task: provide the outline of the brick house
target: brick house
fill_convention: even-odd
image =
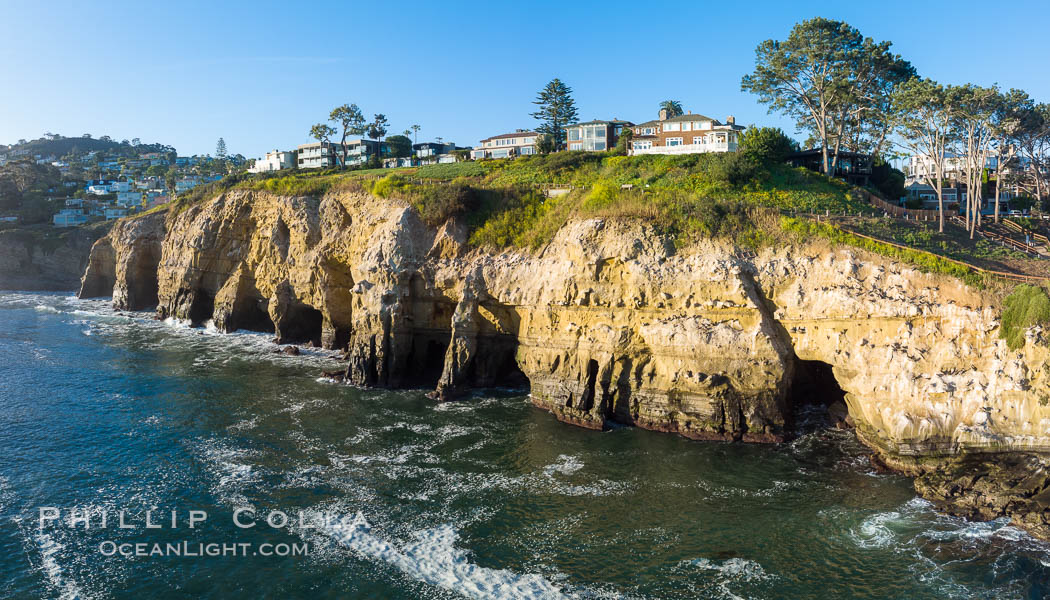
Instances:
[[[740,133],[746,128],[735,123],[734,117],[728,116],[724,124],[715,119],[703,115],[690,113],[668,118],[666,110],[662,109],[658,119],[633,126],[633,137],[630,151],[630,155],[651,154],[687,154],[717,152],[736,152]]]

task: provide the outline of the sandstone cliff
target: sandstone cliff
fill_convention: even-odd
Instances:
[[[76,290],[87,263],[92,243],[106,233],[107,225],[99,225],[59,230],[44,226],[21,229],[9,229],[0,231],[0,289],[7,290],[48,291],[71,291]]]
[[[1045,497],[1050,483],[1038,470],[1050,448],[1050,365],[1044,331],[1032,329],[1023,348],[1012,352],[998,337],[998,312],[990,300],[959,282],[854,250],[820,245],[768,248],[753,254],[726,242],[709,241],[683,252],[642,224],[594,220],[570,223],[542,251],[489,253],[466,247],[464,229],[452,220],[437,231],[424,225],[407,205],[356,193],[294,198],[237,190],[173,215],[160,214],[123,222],[94,247],[81,295],[113,295],[118,307],[140,308],[156,303],[158,316],[212,323],[224,331],[244,328],[275,332],[279,341],[310,343],[347,350],[346,380],[359,385],[432,386],[438,398],[452,398],[464,388],[528,382],[533,403],[567,422],[596,429],[618,422],[703,439],[778,441],[788,434],[795,405],[841,395],[858,433],[889,465],[920,476],[919,489],[945,503],[959,505],[961,487],[945,483],[966,478],[959,457],[975,465],[993,455],[1024,456],[1022,471],[1035,479],[992,488],[1009,492],[965,496],[977,517],[1010,514],[1038,533],[1050,520]]]

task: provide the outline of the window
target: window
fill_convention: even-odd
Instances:
[[[655,128],[651,127],[648,127],[643,130],[644,135],[654,135],[655,133]]]
[[[582,143],[572,143],[570,144],[569,145],[569,149],[572,150],[581,150],[582,148]]]
[[[694,136],[692,139],[692,144],[696,145],[703,144],[705,139],[704,136]]]
[[[690,122],[685,122],[681,123],[681,131],[690,131],[692,123]]]
[[[643,141],[633,142],[633,149],[638,150],[646,150],[652,148],[652,142],[647,140],[648,141]]]
[[[683,144],[683,137],[675,137],[671,138],[666,138],[666,146],[678,146]]]
[[[534,148],[530,146],[526,146],[522,148],[521,147],[520,153],[523,155],[530,155],[534,154]]]
[[[580,128],[573,128],[568,130],[567,134],[568,140],[573,141],[577,141],[581,139]]]
[[[680,123],[664,123],[663,126],[663,131],[666,132],[680,131]]]
[[[604,141],[595,141],[593,144],[593,150],[596,151],[604,151],[606,148],[606,142]]]

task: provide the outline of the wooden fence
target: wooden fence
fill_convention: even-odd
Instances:
[[[915,209],[909,209],[886,201],[864,189],[859,188],[855,188],[850,192],[858,196],[859,201],[864,201],[881,210],[896,217],[904,217],[922,221],[937,221],[939,212],[935,210]]]

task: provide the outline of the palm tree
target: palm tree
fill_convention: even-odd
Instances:
[[[419,124],[412,124],[411,128],[413,132],[413,144],[417,143],[417,135],[421,128]]]
[[[668,118],[679,116],[685,113],[680,102],[675,100],[666,100],[660,103],[660,110],[666,110]]]

